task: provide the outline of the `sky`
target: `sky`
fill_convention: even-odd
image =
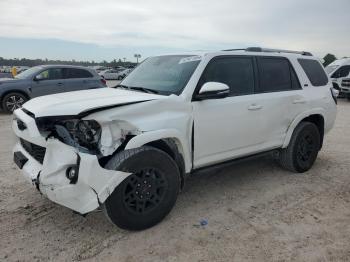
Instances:
[[[99,61],[123,58],[133,61],[135,52],[141,54],[143,58],[153,55],[195,50],[215,50],[253,46],[310,51],[321,58],[328,53],[332,53],[339,57],[350,56],[350,0],[224,0],[131,0],[127,1],[105,0],[0,0],[0,56],[7,58],[35,58],[89,60]]]

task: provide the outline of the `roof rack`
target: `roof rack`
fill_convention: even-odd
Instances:
[[[249,48],[241,49],[232,49],[222,50],[225,51],[239,51],[256,52],[263,52],[280,53],[290,53],[303,55],[308,56],[312,56],[312,53],[304,51],[294,51],[290,50],[274,49],[265,48],[257,47],[247,47]]]
[[[240,48],[238,49],[226,49],[221,51],[246,51],[246,49],[244,48]]]

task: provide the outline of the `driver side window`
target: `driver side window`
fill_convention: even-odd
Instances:
[[[54,80],[61,79],[63,78],[62,73],[62,69],[58,68],[50,68],[50,69],[43,71],[35,77],[38,79],[43,80]]]
[[[229,96],[234,96],[245,95],[254,93],[254,76],[253,59],[250,57],[217,57],[210,61],[205,70],[203,74],[199,83],[201,86],[207,82],[218,82],[223,83],[229,86],[230,90]]]

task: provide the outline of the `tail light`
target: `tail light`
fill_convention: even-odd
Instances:
[[[105,79],[103,78],[100,79],[102,83],[106,86],[107,86],[107,83]]]

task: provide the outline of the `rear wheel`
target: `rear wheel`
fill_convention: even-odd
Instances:
[[[301,122],[295,129],[289,144],[287,148],[282,149],[279,161],[282,167],[291,171],[300,173],[308,171],[312,166],[317,158],[318,152],[320,149],[320,134],[318,129],[316,125],[310,122]]]
[[[15,92],[5,95],[2,101],[2,107],[4,111],[10,113],[17,109],[22,107],[22,106],[28,99],[23,94]]]
[[[175,204],[180,187],[180,177],[179,170],[175,162],[169,155],[162,151],[152,147],[147,146],[145,147],[123,151],[115,155],[107,164],[105,168],[114,170],[118,170],[131,173],[114,191],[105,202],[103,207],[106,214],[112,223],[124,229],[135,230],[142,230],[153,226],[162,220],[171,210]]]

